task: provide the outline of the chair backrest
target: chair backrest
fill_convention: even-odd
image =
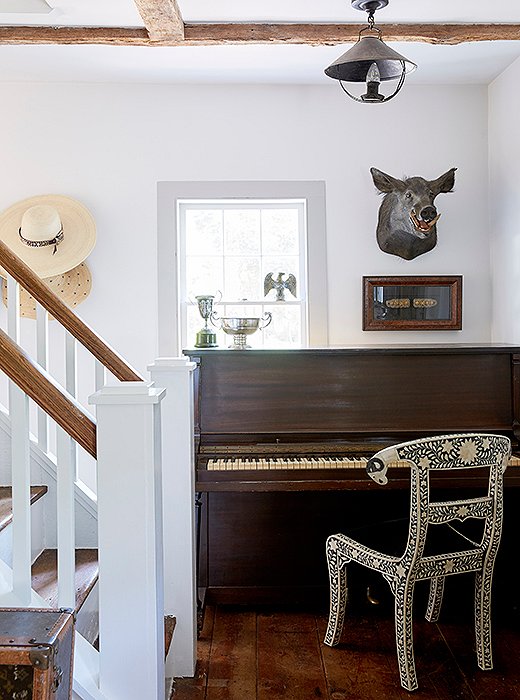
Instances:
[[[380,451],[367,463],[367,472],[374,481],[381,484],[388,482],[386,474],[389,467],[405,462],[409,465],[411,474],[410,527],[407,549],[408,562],[418,561],[423,553],[428,526],[448,523],[454,520],[464,521],[469,518],[477,518],[484,521],[482,541],[472,546],[481,553],[497,550],[500,539],[503,514],[503,477],[511,452],[511,441],[503,435],[476,433],[445,435],[421,439],[399,444]],[[477,497],[464,495],[452,501],[430,501],[430,476],[432,472],[451,470],[473,470],[488,470],[487,492]]]

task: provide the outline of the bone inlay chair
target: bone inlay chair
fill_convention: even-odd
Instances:
[[[396,463],[408,463],[410,470],[410,516],[407,542],[403,542],[404,552],[399,556],[384,554],[342,534],[333,535],[328,538],[326,548],[330,582],[330,615],[324,643],[332,647],[339,642],[343,627],[347,594],[347,563],[353,561],[381,573],[388,582],[395,598],[395,626],[398,661],[401,685],[410,692],[418,687],[413,650],[412,610],[415,581],[431,580],[426,616],[428,621],[438,621],[446,576],[475,571],[475,629],[478,666],[484,670],[492,669],[491,622],[490,618],[492,574],[500,540],[503,516],[503,476],[511,451],[511,441],[505,436],[477,433],[438,436],[404,443],[380,451],[367,463],[367,473],[378,484],[387,484],[386,470]],[[461,478],[477,468],[489,473],[488,489],[481,497],[464,498],[454,501],[435,501],[430,498],[430,473],[455,469]],[[451,537],[460,541],[460,545],[450,547],[450,551],[428,555],[427,542],[447,526]],[[458,531],[469,524],[465,520],[480,520],[479,535],[472,541]]]

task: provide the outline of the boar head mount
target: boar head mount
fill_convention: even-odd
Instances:
[[[440,216],[434,204],[437,194],[452,192],[454,185],[456,167],[452,168],[435,180],[430,181],[420,177],[414,177],[401,180],[394,178],[375,168],[370,169],[375,186],[384,196],[379,211],[377,230],[377,242],[382,251],[409,260],[432,250],[437,244],[437,222]]]

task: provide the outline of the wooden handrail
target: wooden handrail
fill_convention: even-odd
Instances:
[[[56,319],[98,360],[120,381],[144,381],[146,380],[109,346],[86,324],[73,313],[49,288],[4,242],[0,240],[0,265],[18,282]]]
[[[0,369],[46,412],[50,416],[80,445],[96,459],[96,424],[78,402],[66,394],[55,380],[46,372],[32,361],[25,353],[4,331],[0,328]]]

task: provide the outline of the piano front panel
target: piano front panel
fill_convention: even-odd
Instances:
[[[452,352],[403,350],[399,352],[383,351],[260,351],[234,352],[218,351],[202,356],[200,383],[200,431],[202,436],[225,434],[286,435],[293,433],[379,435],[389,434],[418,435],[443,432],[512,429],[513,410],[511,354],[502,352]]]

